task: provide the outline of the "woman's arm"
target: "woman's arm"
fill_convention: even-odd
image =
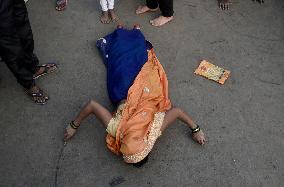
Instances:
[[[177,107],[173,107],[173,108],[166,112],[166,113],[161,129],[162,132],[171,124],[177,119],[178,119],[187,124],[190,129],[195,129],[199,128],[197,124],[195,124],[188,114],[187,114],[181,109]],[[198,131],[192,134],[194,140],[200,144],[202,145],[205,144],[205,137],[203,132],[201,131],[203,130],[198,130]]]
[[[112,117],[111,113],[104,107],[95,101],[91,100],[92,101],[88,102],[77,116],[66,129],[64,135],[64,140],[65,142],[69,140],[72,136],[73,137],[76,132],[82,121],[92,114],[93,114],[103,123],[106,128],[108,124]]]

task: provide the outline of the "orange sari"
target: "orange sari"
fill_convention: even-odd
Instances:
[[[165,112],[171,108],[171,103],[168,96],[168,82],[165,71],[157,58],[153,49],[148,52],[148,60],[144,65],[134,81],[133,85],[129,88],[127,97],[116,132],[116,138],[109,134],[107,134],[106,140],[107,146],[112,152],[118,155],[122,154],[126,163],[136,163],[144,159],[150,152],[156,140],[161,134],[160,130],[164,119]]]

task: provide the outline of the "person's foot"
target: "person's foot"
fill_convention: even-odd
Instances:
[[[113,22],[117,22],[119,19],[117,15],[115,13],[114,9],[109,9],[109,15],[112,21]]]
[[[43,105],[46,104],[46,103],[49,98],[46,93],[43,92],[39,87],[35,85],[36,86],[34,86],[26,91],[27,95],[30,96],[33,101],[37,104]]]
[[[228,10],[229,8],[229,4],[231,4],[230,0],[218,0],[219,8],[223,10]]]
[[[134,24],[134,27],[132,28],[140,30],[141,28],[142,27],[138,24]]]
[[[67,5],[67,0],[57,0],[56,3],[56,7],[55,8],[57,11],[61,11],[66,9]]]
[[[102,11],[102,14],[100,19],[102,23],[107,24],[111,23],[110,22],[110,18],[108,12],[109,11]]]
[[[255,2],[259,2],[260,4],[264,3],[264,0],[252,0]]]
[[[174,18],[173,16],[169,17],[159,16],[158,18],[151,20],[150,21],[151,25],[158,27],[162,26],[167,23],[173,20]]]
[[[122,23],[118,23],[117,25],[117,29],[122,29],[124,27]]]
[[[198,131],[200,132],[194,133],[192,135],[193,140],[194,140],[198,143],[202,145],[204,145],[206,141],[205,136],[202,130]]]
[[[40,77],[53,72],[57,70],[57,64],[55,63],[46,63],[48,64],[44,64],[37,67],[38,69],[34,75],[33,74],[33,79],[38,79]]]
[[[159,8],[153,9],[151,9],[145,5],[144,6],[140,6],[136,9],[136,13],[137,15],[145,13],[150,11],[151,12],[157,11],[158,9]]]

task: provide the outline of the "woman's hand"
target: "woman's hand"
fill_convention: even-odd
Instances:
[[[194,140],[198,143],[202,145],[204,145],[206,141],[205,136],[202,130],[198,131],[200,132],[194,133],[192,135],[193,140]]]
[[[72,126],[71,128],[69,124],[68,127],[66,127],[64,134],[64,142],[66,142],[72,138],[75,134],[77,130],[72,128]]]

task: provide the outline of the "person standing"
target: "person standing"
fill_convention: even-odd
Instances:
[[[44,93],[42,89],[35,84],[35,80],[40,77],[44,75],[52,72],[57,69],[57,65],[55,63],[51,63],[39,65],[39,61],[34,52],[34,43],[32,31],[29,20],[27,11],[24,0],[0,0],[0,56],[14,75],[19,83],[25,88],[27,95],[31,97],[34,102],[38,104],[45,104],[49,98],[46,93]]]
[[[142,13],[157,11],[159,7],[161,11],[161,16],[158,17],[152,20],[150,20],[150,24],[157,27],[162,26],[167,23],[173,20],[174,19],[173,14],[174,13],[173,8],[173,0],[146,0],[146,5],[142,6],[139,6],[136,11],[136,14],[144,14]]]

